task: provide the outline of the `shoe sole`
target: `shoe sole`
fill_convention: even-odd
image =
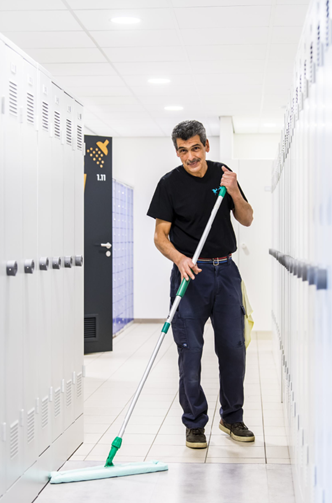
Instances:
[[[186,446],[191,448],[198,449],[206,448],[207,447],[207,443],[206,442],[204,443],[194,443],[186,441]]]
[[[255,441],[255,435],[247,437],[238,436],[231,432],[232,431],[228,428],[227,428],[220,423],[219,424],[219,429],[224,432],[230,435],[230,437],[237,441],[242,442],[251,442]]]

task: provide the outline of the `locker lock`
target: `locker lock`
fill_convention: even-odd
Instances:
[[[28,274],[33,274],[35,266],[34,260],[26,259],[24,265],[24,272]]]
[[[64,264],[65,268],[71,268],[72,266],[73,261],[71,255],[70,257],[66,256],[68,257],[64,257]]]
[[[53,257],[52,262],[52,268],[58,270],[61,268],[61,258],[59,257]]]
[[[8,261],[6,267],[7,275],[10,276],[16,276],[18,268],[17,262],[15,261]]]
[[[41,257],[40,259],[39,266],[40,270],[44,270],[44,271],[48,270],[49,264],[49,259],[46,257]]]
[[[81,255],[76,255],[75,258],[75,266],[77,266],[81,267],[83,264],[83,256]]]

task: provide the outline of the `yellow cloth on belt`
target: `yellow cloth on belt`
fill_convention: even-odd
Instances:
[[[254,321],[251,315],[252,315],[253,310],[250,304],[247,293],[245,285],[243,280],[241,281],[242,299],[245,312],[244,319],[244,331],[245,345],[246,349],[248,347],[251,340],[251,332],[253,328],[254,325]]]

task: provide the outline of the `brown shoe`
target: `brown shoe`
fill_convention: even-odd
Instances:
[[[243,422],[229,423],[224,422],[221,418],[219,426],[219,429],[230,435],[234,440],[242,442],[252,442],[256,440],[254,435]]]
[[[186,428],[186,446],[188,447],[197,449],[198,448],[206,448],[207,444],[206,437],[204,433],[204,428],[192,429]]]

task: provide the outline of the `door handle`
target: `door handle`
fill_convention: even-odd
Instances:
[[[106,243],[101,243],[100,247],[101,246],[104,247],[108,249],[110,249],[112,245],[108,242]]]

